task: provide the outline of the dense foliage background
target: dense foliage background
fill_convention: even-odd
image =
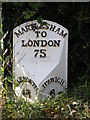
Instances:
[[[1,70],[3,74],[3,70],[4,72],[4,79],[2,74],[2,79],[4,83],[3,89],[0,92],[3,95],[2,100],[2,104],[0,103],[2,107],[2,120],[36,120],[42,118],[40,119],[57,120],[86,120],[90,118],[90,93],[89,95],[90,87],[90,51],[90,28],[89,30],[90,22],[90,3],[36,3],[27,3],[29,2],[23,3],[17,3],[11,2],[13,3],[3,3],[2,6],[2,21],[1,28],[3,27],[2,35],[5,36],[4,39],[4,50],[2,50],[3,53],[2,58],[0,55],[0,60],[4,60],[1,64]],[[13,61],[12,62],[13,49],[12,47],[13,41],[12,37],[13,29],[17,26],[24,22],[29,21],[35,20],[36,18],[39,22],[43,19],[52,21],[57,23],[60,24],[68,29],[69,33],[69,37],[68,50],[69,48],[68,57],[68,85],[69,91],[66,91],[66,93],[62,93],[58,95],[53,99],[50,96],[46,99],[39,101],[35,101],[31,102],[25,101],[21,98],[22,99],[18,99],[17,95],[16,97],[13,90],[11,89],[10,91],[10,86],[12,85],[13,81],[12,67]],[[10,83],[9,88],[8,90],[8,83]],[[1,83],[1,78],[0,81]]]
[[[5,48],[7,48],[9,44],[8,43],[8,39],[10,39],[10,34],[12,37],[12,33],[13,29],[14,28],[20,24],[30,20],[35,20],[36,18],[39,22],[42,19],[44,19],[52,21],[57,23],[60,24],[68,29],[69,33],[69,37],[68,50],[69,48],[68,57],[68,78],[69,88],[72,86],[83,83],[84,83],[84,85],[87,80],[89,84],[90,78],[90,66],[89,62],[90,54],[90,31],[89,27],[90,25],[90,3],[31,3],[25,2],[27,3],[22,2],[24,3],[3,3],[2,6],[3,10],[2,8],[3,29],[4,34],[5,33],[8,31],[9,33],[4,43]],[[9,55],[11,51],[7,51],[9,52],[5,55],[7,56],[8,53]],[[11,42],[12,44],[12,40],[11,38]],[[7,73],[6,70],[5,73]]]

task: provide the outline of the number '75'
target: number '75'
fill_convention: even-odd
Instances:
[[[42,58],[46,57],[46,49],[39,49],[41,50],[36,49],[35,51],[34,49],[34,57],[36,57],[40,56]]]

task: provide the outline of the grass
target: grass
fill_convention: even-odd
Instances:
[[[71,90],[65,93],[62,93],[57,96],[53,99],[50,97],[49,97],[45,99],[41,99],[40,101],[36,101],[33,103],[27,102],[29,101],[25,101],[21,98],[22,99],[18,99],[14,94],[8,92],[8,101],[5,96],[4,98],[3,96],[3,100],[2,115],[2,120],[41,120],[39,119],[48,120],[85,120],[83,119],[88,120],[90,119],[90,108],[89,104],[90,102],[90,98],[89,91],[90,89],[86,84],[82,86],[77,86]],[[11,96],[13,97],[10,97]]]

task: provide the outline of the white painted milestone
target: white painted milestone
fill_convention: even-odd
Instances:
[[[43,20],[43,25],[38,23],[36,20],[34,21],[30,21],[20,25],[13,30],[13,58],[14,62],[13,66],[14,72],[14,78],[18,81],[16,82],[20,83],[16,88],[16,94],[18,93],[19,94],[18,96],[24,95],[23,94],[23,92],[22,92],[25,86],[28,86],[28,89],[25,88],[25,91],[30,91],[26,93],[28,93],[30,98],[33,99],[39,91],[39,97],[41,98],[45,98],[50,95],[55,96],[62,91],[65,91],[65,88],[67,88],[67,63],[68,43],[68,30],[62,26],[54,22],[46,20]],[[21,81],[22,82],[25,81],[24,87],[21,88],[22,84],[20,87]],[[21,90],[20,95],[17,91],[19,91],[19,89]]]

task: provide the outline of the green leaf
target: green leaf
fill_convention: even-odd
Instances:
[[[31,9],[33,10],[37,10],[41,8],[41,6],[42,8],[44,4],[39,2],[35,3],[32,3],[28,2],[29,7],[33,8]]]
[[[0,57],[1,62],[3,60],[1,56]]]
[[[42,16],[39,16],[37,19],[38,23],[42,23],[42,19],[43,21]]]
[[[1,67],[1,71],[4,72],[4,67]]]
[[[12,75],[12,73],[9,69],[8,71],[10,75],[11,77]]]
[[[32,16],[36,13],[33,11],[25,11],[23,12],[24,18],[25,19],[30,19],[32,17],[34,17]]]
[[[7,56],[5,59],[5,63],[7,63],[9,61],[10,57],[11,56]]]
[[[7,90],[8,83],[6,79],[5,82],[5,87]]]
[[[8,79],[8,82],[12,83],[14,82],[10,79]]]
[[[11,83],[13,83],[13,80],[11,76],[8,76],[3,80]]]
[[[36,12],[32,11],[30,13],[30,17],[33,17],[35,13]]]
[[[41,25],[47,25],[47,22],[42,22]]]
[[[24,19],[29,19],[30,17],[29,13],[28,15],[27,13],[24,17]]]
[[[18,3],[19,2],[13,2],[12,4],[16,7],[22,7],[23,5],[23,3],[22,2]]]

